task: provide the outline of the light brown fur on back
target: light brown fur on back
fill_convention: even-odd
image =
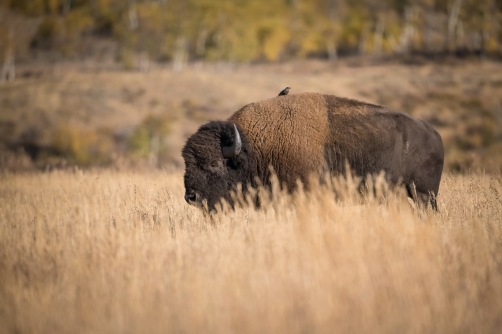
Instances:
[[[259,161],[263,163],[260,167],[262,173],[267,173],[265,163],[270,163],[281,180],[289,184],[293,183],[299,178],[305,182],[306,171],[311,172],[320,172],[324,165],[324,148],[330,134],[328,117],[329,113],[352,114],[363,114],[368,112],[368,104],[353,100],[341,98],[331,101],[329,107],[324,94],[316,93],[303,93],[277,97],[246,105],[228,119],[238,124],[245,130],[245,134],[252,144],[254,152],[260,155]]]

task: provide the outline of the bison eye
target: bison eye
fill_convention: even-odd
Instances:
[[[222,166],[222,162],[219,160],[214,160],[209,163],[208,163],[206,167],[209,171],[213,172],[217,172],[217,171],[221,170]]]

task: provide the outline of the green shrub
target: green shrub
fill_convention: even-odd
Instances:
[[[98,131],[84,130],[74,126],[64,126],[56,129],[52,134],[51,149],[56,155],[63,157],[72,163],[83,166],[96,165],[104,165],[109,164],[113,147],[111,135],[105,131]]]
[[[134,69],[135,66],[134,61],[134,57],[133,53],[130,49],[126,48],[123,48],[118,52],[117,56],[117,60],[126,70],[130,70]]]
[[[128,146],[130,153],[137,157],[143,157],[143,158],[147,157],[150,151],[151,138],[151,134],[149,133],[148,129],[143,126],[139,126],[135,128],[128,139]]]
[[[169,116],[165,115],[156,116],[152,115],[149,115],[133,130],[127,141],[128,143],[128,150],[134,160],[149,158],[151,154],[159,155],[165,153],[167,148],[163,139],[170,131],[170,127],[172,120]]]

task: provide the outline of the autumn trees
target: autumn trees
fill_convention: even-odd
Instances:
[[[318,57],[335,61],[339,55],[371,54],[376,55],[418,53],[428,54],[449,53],[469,53],[498,56],[502,55],[502,4],[495,0],[237,0],[0,0],[0,59],[2,63],[11,62],[16,53],[25,61],[39,53],[62,59],[78,59],[98,56],[95,40],[106,40],[111,46],[108,53],[125,66],[134,66],[132,59],[139,59],[146,69],[149,61],[171,62],[175,68],[181,68],[188,61],[217,61],[230,62],[271,61]],[[8,18],[15,15],[37,23],[24,40],[17,40],[18,31],[13,31]]]

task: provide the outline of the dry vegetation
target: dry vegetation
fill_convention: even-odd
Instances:
[[[364,332],[459,333],[495,333],[502,328],[502,65],[492,60],[500,58],[500,7],[496,1],[436,1],[424,3],[365,1],[240,1],[179,1],[133,1],[0,0],[0,173],[0,333],[360,333]],[[461,175],[444,174],[438,199],[440,212],[417,211],[400,192],[390,192],[377,178],[375,194],[359,195],[350,181],[334,180],[334,185],[291,196],[279,193],[260,210],[245,208],[208,217],[183,202],[181,147],[199,125],[213,119],[225,119],[245,104],[273,97],[286,86],[292,87],[291,94],[310,91],[354,98],[400,110],[429,122],[441,133],[445,147],[445,170],[465,173]]]
[[[246,104],[276,96],[285,86],[292,86],[291,94],[309,91],[354,98],[400,110],[430,122],[442,135],[446,150],[446,170],[467,171],[472,168],[502,173],[502,97],[501,64],[490,62],[464,62],[446,65],[430,63],[410,66],[394,63],[364,65],[353,59],[336,64],[314,61],[265,65],[243,65],[235,67],[212,65],[195,65],[180,72],[164,67],[153,68],[150,72],[119,72],[99,70],[84,66],[63,65],[54,72],[41,72],[40,77],[26,77],[0,85],[0,169],[14,170],[39,168],[44,169],[63,160],[68,165],[87,166],[91,165],[127,167],[134,163],[144,162],[156,167],[183,166],[180,154],[181,148],[187,137],[201,124],[213,119],[224,119]],[[31,160],[22,154],[34,149]],[[36,70],[25,68],[24,72],[28,74]]]
[[[388,193],[385,200],[355,196],[349,182],[342,201],[334,199],[332,190],[325,188],[292,197],[279,196],[263,210],[243,209],[210,219],[184,203],[181,173],[157,173],[147,175],[107,171],[22,174],[2,173],[0,180],[0,333],[166,333],[277,333],[332,332],[497,333],[502,325],[502,180],[500,175],[472,174],[461,176],[445,175],[439,194],[440,213],[426,212],[418,213],[398,194]]]

